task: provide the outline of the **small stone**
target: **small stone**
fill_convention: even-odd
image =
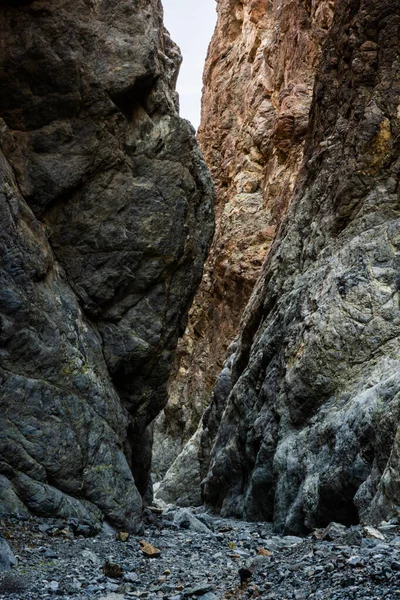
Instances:
[[[149,558],[159,558],[161,555],[161,551],[147,542],[143,540],[142,539],[139,543],[141,547],[143,554]]]
[[[124,579],[124,581],[131,583],[135,582],[138,580],[138,576],[137,573],[133,572],[127,572],[129,573],[125,573],[123,577]]]
[[[203,596],[207,593],[211,591],[212,587],[210,584],[206,583],[201,585],[200,585],[189,588],[185,590],[184,589],[183,596],[184,598],[188,598],[192,596]]]
[[[99,565],[101,561],[99,557],[93,552],[87,549],[86,549],[82,551],[81,555],[84,560],[93,564],[94,565]]]
[[[115,579],[122,578],[123,574],[123,571],[122,567],[117,564],[107,561],[103,566],[103,572],[105,576],[111,578]]]
[[[331,541],[335,541],[345,537],[347,529],[346,526],[339,523],[332,522],[328,525],[324,531],[324,535],[322,539],[325,539]]]
[[[163,515],[163,509],[158,507],[152,506],[146,506],[145,508],[155,514],[161,515],[162,513]]]
[[[386,541],[385,537],[380,531],[373,527],[369,526],[365,526],[363,530],[366,536],[366,537],[379,540],[382,541]]]
[[[90,584],[92,585],[88,585],[85,589],[85,591],[91,593],[95,593],[101,591],[101,586],[97,585],[96,585]]]
[[[15,557],[9,545],[5,539],[0,538],[0,573],[6,571],[15,566],[17,562]]]
[[[56,559],[58,558],[58,554],[51,548],[47,548],[44,553],[44,557],[50,559]]]
[[[125,532],[120,532],[116,535],[116,539],[119,541],[124,542],[128,541],[129,537],[129,533]]]
[[[71,538],[71,532],[68,528],[64,528],[54,532],[54,535],[58,535],[58,534]]]
[[[86,538],[91,537],[97,533],[98,531],[88,525],[82,524],[78,524],[78,525],[74,531],[75,536],[82,536]]]
[[[271,552],[261,547],[257,548],[257,554],[261,556],[271,556],[272,554]]]
[[[56,581],[51,581],[49,584],[48,589],[49,587],[50,591],[55,592],[57,591],[59,587],[59,583]]]
[[[364,562],[362,558],[359,556],[352,556],[347,560],[347,564],[352,567],[362,567],[364,566]]]

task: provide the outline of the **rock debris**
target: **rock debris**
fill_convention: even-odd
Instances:
[[[271,523],[251,523],[215,517],[196,509],[186,510],[187,520],[182,520],[182,510],[169,506],[162,515],[147,510],[143,537],[132,535],[123,542],[118,532],[107,526],[95,537],[76,535],[67,521],[55,520],[44,522],[37,518],[20,519],[9,517],[1,518],[2,554],[13,549],[16,565],[0,576],[0,600],[17,600],[62,599],[77,600],[126,600],[140,598],[151,600],[179,600],[199,598],[203,600],[228,600],[260,598],[266,600],[394,600],[400,597],[400,527],[398,522],[384,522],[377,528],[354,526],[347,528],[336,523],[303,537],[275,535]],[[159,549],[158,559],[150,559],[141,551],[144,542]]]

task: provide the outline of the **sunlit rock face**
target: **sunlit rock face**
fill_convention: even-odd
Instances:
[[[209,403],[216,376],[223,366],[228,346],[237,334],[241,317],[276,232],[286,212],[303,154],[305,136],[307,131],[315,70],[332,18],[334,3],[330,0],[303,2],[259,0],[218,0],[218,21],[205,66],[201,125],[198,136],[217,189],[216,213],[217,229],[202,284],[194,303],[185,337],[180,341],[169,391],[169,404],[157,421],[155,436],[154,468],[158,477],[162,476],[186,441],[195,431],[202,413]]]
[[[399,461],[400,453],[400,325],[399,296],[400,234],[399,206],[400,140],[400,5],[392,0],[337,0],[334,19],[318,69],[311,112],[310,132],[306,143],[304,167],[297,181],[294,196],[243,317],[237,344],[220,378],[225,377],[226,387],[217,389],[212,411],[203,421],[203,435],[218,430],[203,488],[204,501],[222,513],[254,519],[273,519],[278,530],[299,532],[337,520],[349,525],[360,519],[374,523],[398,514],[400,499]]]
[[[213,186],[190,125],[178,117],[175,86],[181,55],[164,28],[160,0],[76,0],[36,0],[32,2],[1,2],[0,10],[2,41],[0,52],[1,219],[0,226],[0,512],[32,512],[44,515],[74,516],[96,529],[104,517],[119,527],[134,531],[140,527],[142,497],[148,486],[152,437],[148,426],[166,403],[166,387],[179,334],[185,331],[187,311],[200,280],[213,232]]]

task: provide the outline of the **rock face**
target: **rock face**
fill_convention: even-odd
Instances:
[[[299,532],[335,520],[349,525],[360,519],[374,523],[398,514],[400,499],[400,323],[399,300],[400,226],[399,214],[400,127],[400,5],[392,0],[337,0],[334,20],[321,59],[315,86],[304,165],[291,205],[244,315],[237,345],[225,368],[225,385],[204,422],[205,434],[219,427],[203,489],[205,502],[221,512],[251,519],[273,519],[278,530]]]
[[[259,0],[220,0],[217,5],[218,21],[205,66],[202,122],[198,136],[217,189],[216,214],[217,228],[202,284],[192,307],[188,330],[179,344],[173,374],[169,388],[169,403],[156,425],[155,437],[154,468],[158,476],[162,476],[186,441],[196,429],[202,413],[209,403],[216,376],[223,366],[228,346],[237,333],[241,315],[252,291],[276,231],[286,211],[303,154],[304,139],[307,129],[316,64],[332,18],[333,2],[329,0],[314,2],[299,2]]]
[[[96,528],[103,517],[124,530],[135,530],[140,526],[142,495],[147,491],[151,444],[149,425],[166,403],[166,386],[179,333],[185,331],[187,311],[201,277],[203,265],[213,233],[213,186],[189,124],[178,117],[175,84],[181,56],[163,26],[160,1],[102,0],[1,2],[0,99],[1,172],[0,233],[0,511],[7,512],[31,511],[41,515],[74,516]]]
[[[304,161],[289,208],[242,319],[240,333],[217,380],[210,408],[206,411],[198,435],[197,465],[205,503],[225,515],[256,519],[273,520],[278,531],[299,532],[334,521],[352,525],[360,519],[373,524],[398,514],[400,503],[400,402],[400,328],[399,295],[400,225],[399,214],[400,134],[400,6],[392,0],[337,0],[334,21],[323,50],[315,86]],[[171,481],[166,499],[171,499]]]

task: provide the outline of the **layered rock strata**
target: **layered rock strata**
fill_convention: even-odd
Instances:
[[[286,211],[303,154],[304,139],[307,129],[315,71],[322,44],[331,23],[333,8],[333,0],[321,0],[312,3],[304,2],[257,0],[219,0],[217,25],[209,50],[204,73],[204,87],[202,107],[202,121],[198,136],[217,189],[216,213],[217,229],[201,287],[193,305],[187,332],[179,346],[169,389],[169,404],[156,424],[154,468],[158,477],[163,475],[187,439],[195,432],[202,413],[209,403],[216,376],[223,366],[228,346],[237,333],[241,315],[248,300],[278,227]]]
[[[72,516],[96,529],[103,518],[128,531],[140,528],[142,497],[147,488],[151,446],[150,423],[166,403],[166,386],[179,333],[185,331],[187,311],[200,279],[213,231],[213,187],[190,125],[178,117],[175,84],[181,57],[162,24],[162,7],[159,1],[103,0],[1,2],[0,91],[1,180],[0,225],[0,512],[31,511],[40,515]]]
[[[334,520],[349,524],[362,520],[376,523],[398,514],[400,502],[399,462],[400,450],[400,323],[399,298],[400,224],[399,214],[400,140],[400,5],[392,0],[338,0],[333,24],[326,43],[316,79],[304,167],[297,183],[294,198],[244,315],[237,345],[222,373],[213,408],[204,421],[203,435],[218,429],[203,490],[205,502],[225,515],[229,514],[252,519],[273,519],[278,530],[301,532]]]

